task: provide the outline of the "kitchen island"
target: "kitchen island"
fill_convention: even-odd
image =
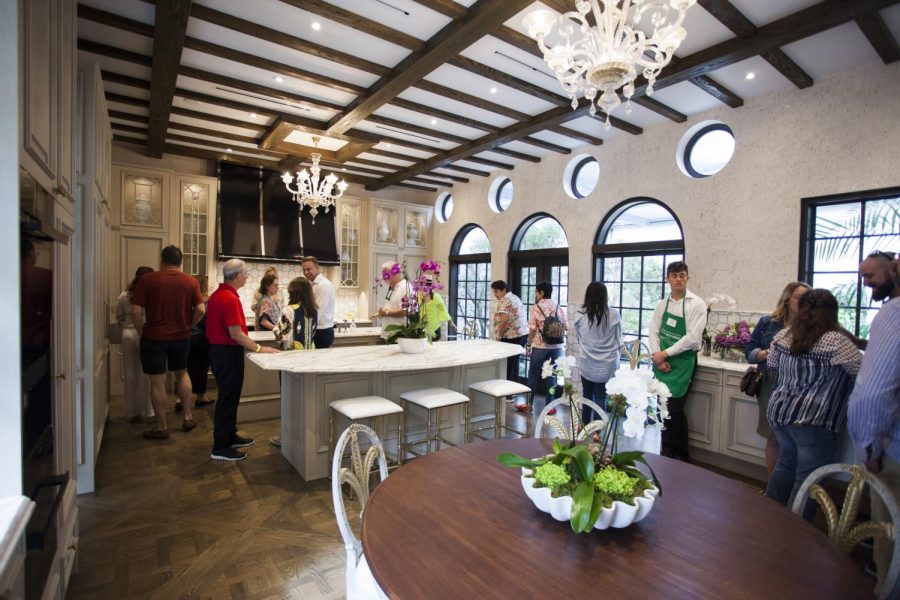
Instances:
[[[400,403],[400,394],[412,390],[430,387],[448,388],[468,395],[468,385],[479,380],[505,377],[506,359],[520,355],[524,350],[516,345],[486,340],[435,342],[421,354],[403,354],[397,345],[337,347],[309,352],[285,352],[278,354],[250,354],[247,359],[264,371],[281,371],[281,413],[282,453],[306,481],[327,477],[330,471],[329,440],[329,405],[332,401],[354,397],[378,395]],[[462,441],[462,410],[448,410],[441,422],[441,427],[456,430],[445,434],[451,440]],[[413,438],[425,430],[424,410],[405,415],[407,430]],[[384,442],[387,451],[393,456],[396,451],[396,435],[388,435]],[[474,414],[493,410],[493,402],[485,399],[483,407],[470,411]]]

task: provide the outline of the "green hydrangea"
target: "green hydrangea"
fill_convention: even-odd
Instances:
[[[627,474],[611,466],[608,466],[598,471],[593,478],[593,484],[599,490],[608,494],[613,497],[630,496],[634,494],[635,486],[635,480]]]
[[[561,466],[549,462],[535,468],[534,472],[534,476],[537,482],[550,489],[566,484],[570,481],[570,477],[565,468]]]

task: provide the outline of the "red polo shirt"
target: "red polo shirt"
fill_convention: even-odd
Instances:
[[[245,335],[248,331],[246,325],[243,308],[237,290],[232,286],[226,283],[221,283],[218,288],[209,298],[206,315],[206,336],[211,344],[222,345],[238,345],[231,337],[228,327],[239,325]]]
[[[160,341],[187,340],[190,336],[193,307],[203,304],[203,298],[197,280],[176,268],[166,269],[147,274],[139,279],[132,295],[131,304],[145,308],[145,322],[142,335],[149,340]]]

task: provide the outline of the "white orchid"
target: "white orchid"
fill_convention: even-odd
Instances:
[[[726,294],[717,292],[705,300],[708,308],[712,309],[715,304],[725,305],[726,309],[737,309],[737,302],[730,296]]]
[[[607,382],[606,387],[607,394],[612,397],[621,396],[625,398],[625,422],[623,426],[623,434],[629,438],[642,439],[648,419],[650,425],[662,430],[664,422],[668,417],[667,399],[672,396],[668,386],[656,379],[651,368],[647,366],[639,366],[635,368],[624,366],[616,370],[614,377]]]

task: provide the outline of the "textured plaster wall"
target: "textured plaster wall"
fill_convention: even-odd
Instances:
[[[598,147],[584,146],[567,155],[552,154],[537,164],[518,165],[512,172],[499,171],[451,190],[456,204],[449,222],[434,225],[434,257],[446,262],[452,240],[463,224],[476,223],[485,228],[491,242],[494,278],[506,278],[508,246],[517,227],[526,217],[541,210],[558,218],[569,238],[570,298],[578,303],[592,275],[591,246],[603,218],[613,206],[632,197],[648,196],[666,203],[682,223],[691,278],[690,288],[703,297],[723,291],[736,299],[739,311],[769,311],[785,283],[798,277],[801,198],[900,185],[900,63],[889,66],[874,64],[820,80],[812,87],[746,100],[744,107],[716,109],[690,118],[685,124],[668,123],[647,127],[642,135],[621,134]],[[709,119],[722,120],[734,130],[737,146],[734,158],[718,175],[700,180],[688,178],[676,167],[675,154],[680,138],[695,123]],[[562,189],[562,173],[573,156],[590,152],[600,163],[600,180],[596,189],[584,199],[572,200]],[[487,208],[487,192],[495,176],[508,175],[515,186],[512,206],[500,215]]]

